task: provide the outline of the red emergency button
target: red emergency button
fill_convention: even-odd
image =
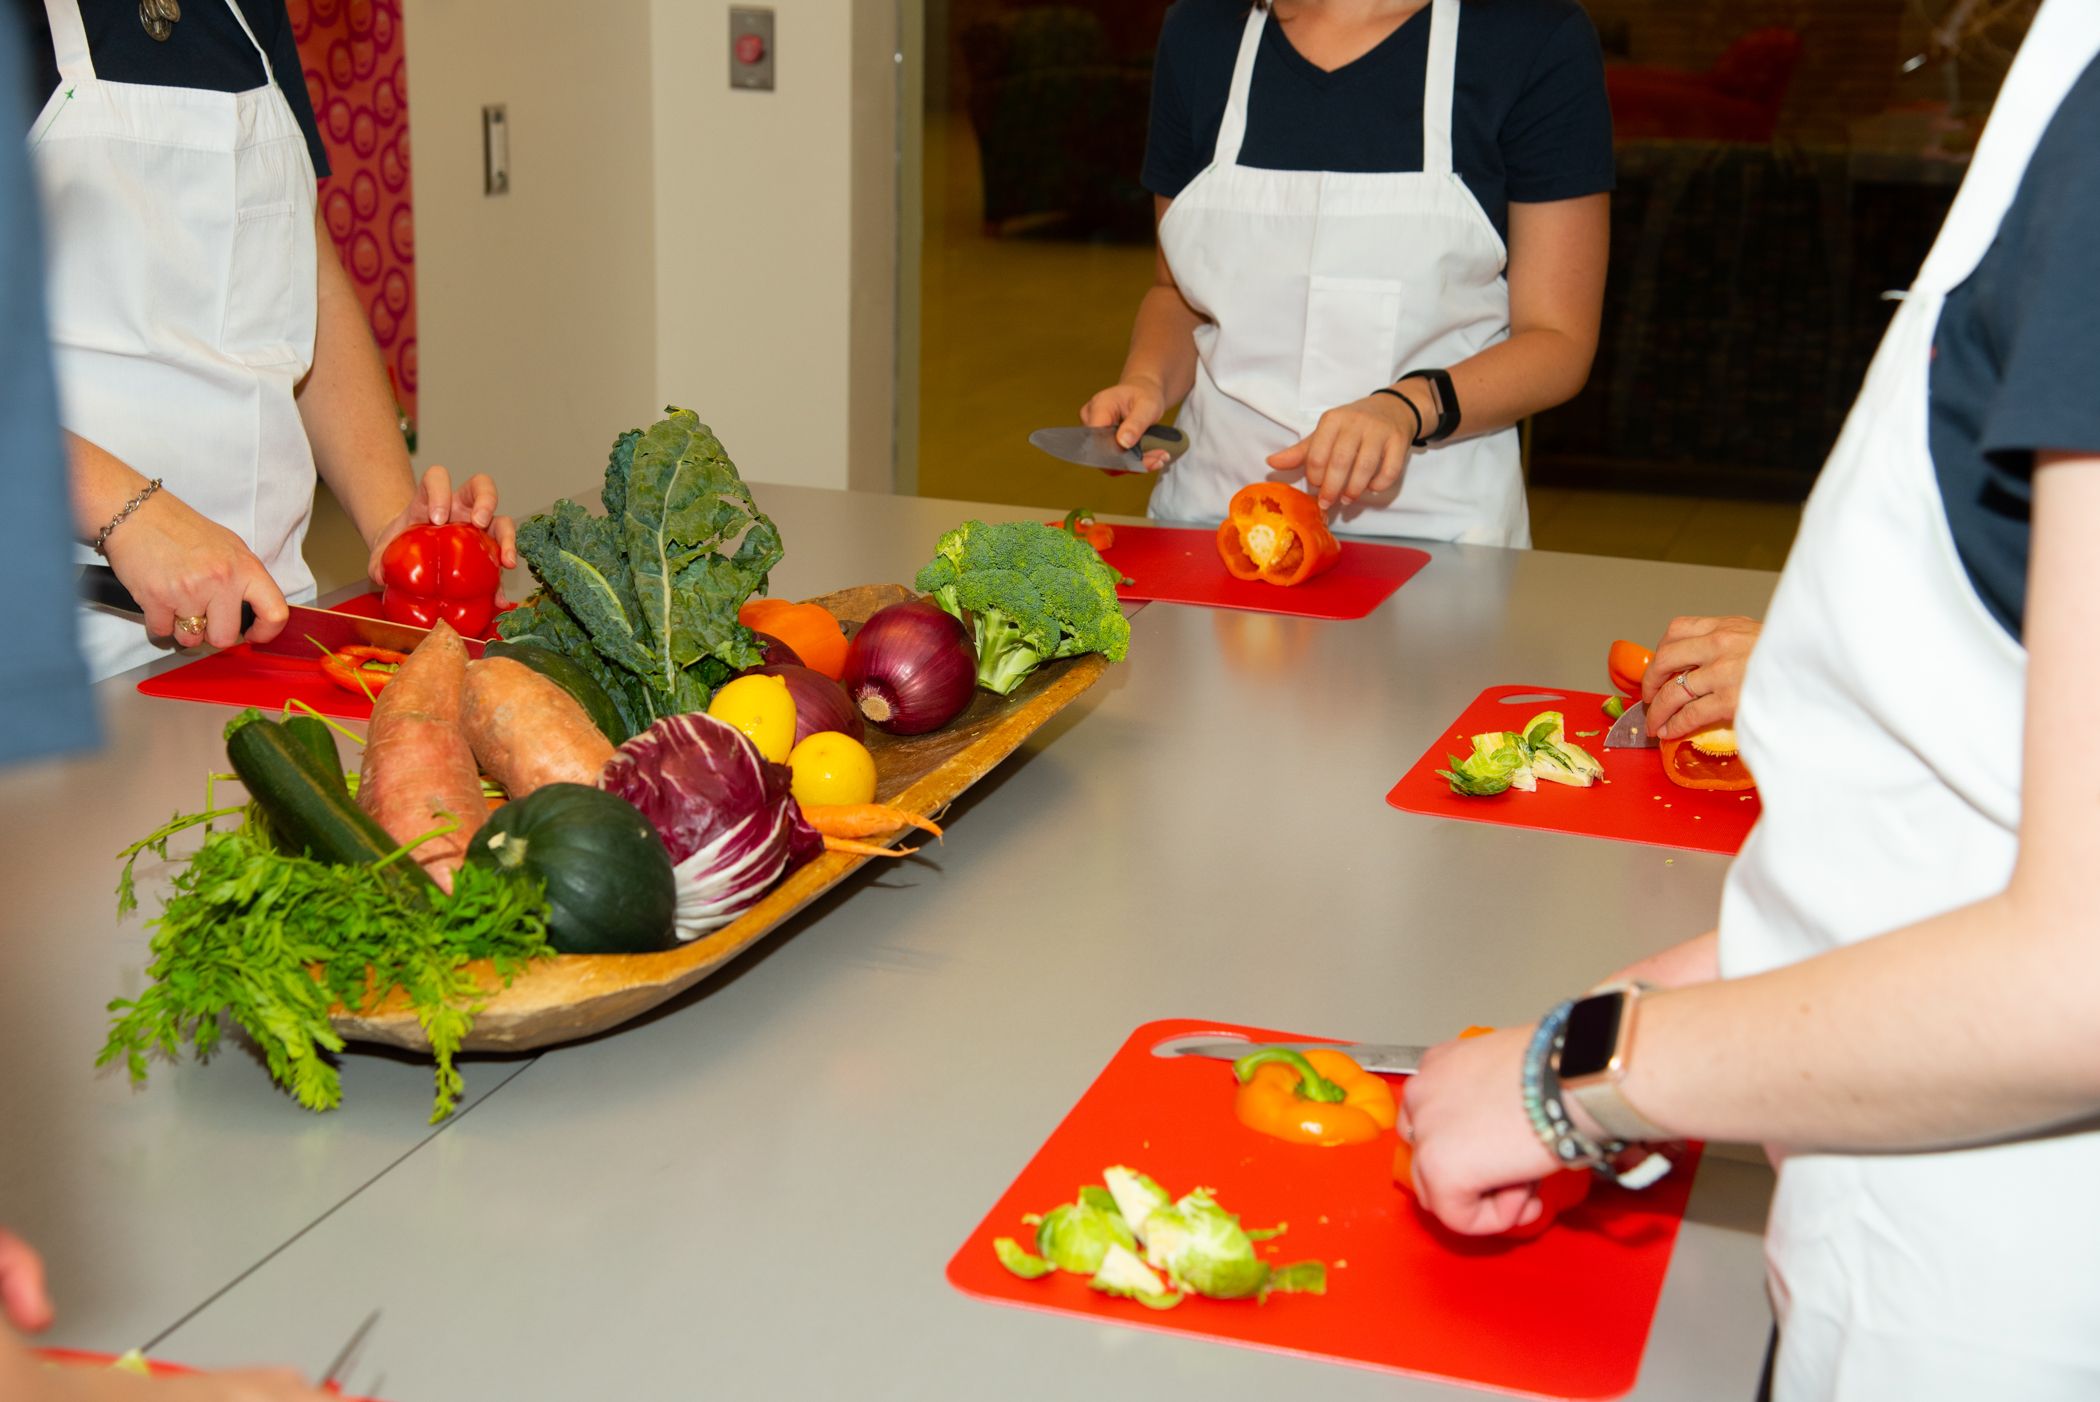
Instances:
[[[759,64],[767,54],[764,38],[756,33],[745,33],[736,38],[734,46],[734,55],[738,63],[749,66]]]

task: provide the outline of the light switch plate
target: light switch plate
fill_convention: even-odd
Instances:
[[[504,103],[483,106],[485,195],[507,194],[510,182],[510,166],[506,109]]]
[[[771,91],[775,86],[775,12],[772,8],[732,7],[729,11],[729,47],[730,81],[732,88]]]

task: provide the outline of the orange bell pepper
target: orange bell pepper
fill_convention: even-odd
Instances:
[[[821,605],[757,596],[746,601],[739,609],[738,620],[745,627],[778,638],[799,656],[803,664],[835,681],[842,674],[848,643],[838,619]]]
[[[1608,673],[1613,685],[1621,692],[1630,697],[1641,696],[1643,679],[1654,658],[1651,651],[1637,643],[1622,639],[1612,643],[1608,655]]]
[[[1756,788],[1756,780],[1735,748],[1732,732],[1728,732],[1725,749],[1713,744],[1713,737],[1719,728],[1712,727],[1695,735],[1659,741],[1665,776],[1672,782],[1685,788],[1721,791],[1740,791]]]
[[[1328,528],[1316,499],[1284,483],[1256,482],[1240,489],[1230,500],[1228,519],[1220,526],[1217,537],[1219,551],[1227,570],[1237,578],[1288,586],[1304,583],[1335,566],[1342,549]]]
[[[1586,1167],[1554,1171],[1538,1182],[1536,1194],[1544,1207],[1539,1217],[1528,1225],[1511,1227],[1498,1236],[1505,1240],[1530,1240],[1543,1234],[1559,1215],[1586,1200],[1595,1175]],[[1412,1195],[1412,1146],[1403,1138],[1396,1145],[1392,1171],[1396,1184]],[[1471,1025],[1458,1034],[1461,1039],[1484,1035],[1493,1031],[1492,1027]]]
[[[1237,1118],[1251,1129],[1289,1142],[1326,1146],[1367,1142],[1395,1126],[1398,1106],[1390,1085],[1340,1052],[1316,1049],[1302,1054],[1271,1046],[1234,1062],[1234,1073],[1240,1084],[1235,1103]]]

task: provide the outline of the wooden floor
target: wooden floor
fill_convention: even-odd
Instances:
[[[1154,271],[1151,247],[1062,240],[1025,232],[993,238],[980,226],[977,155],[965,123],[945,123],[928,115],[925,178],[927,203],[922,277],[918,492],[927,495],[1040,506],[1060,514],[1073,507],[1141,515],[1151,486],[1143,477],[1116,478],[1059,463],[1026,444],[1034,428],[1075,423],[1079,405],[1118,376],[1135,308]],[[1798,504],[1535,487],[1530,494],[1534,544],[1541,549],[1764,569],[1781,566],[1799,522]]]

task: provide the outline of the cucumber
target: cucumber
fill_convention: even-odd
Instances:
[[[487,657],[507,657],[528,667],[555,682],[577,700],[593,723],[613,745],[623,744],[630,736],[610,695],[583,667],[561,652],[534,644],[510,642],[499,639],[487,642],[483,655]]]
[[[333,728],[318,717],[299,711],[281,722],[285,730],[317,765],[319,776],[348,791]]]
[[[351,799],[337,772],[336,783],[325,782],[311,750],[290,734],[284,724],[257,718],[233,729],[227,737],[228,758],[275,834],[293,848],[324,862],[341,865],[373,864],[388,856],[401,846]],[[424,869],[405,856],[380,869],[383,876],[410,893],[427,893],[437,888]]]

